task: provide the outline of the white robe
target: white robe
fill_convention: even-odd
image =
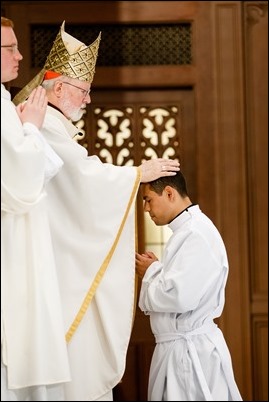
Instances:
[[[236,384],[234,378],[230,355],[222,333],[213,320],[221,315],[224,306],[225,298],[224,292],[228,273],[228,262],[225,247],[220,235],[211,220],[202,213],[196,204],[181,214],[168,225],[173,232],[164,250],[163,260],[154,262],[148,269],[143,278],[139,300],[139,306],[141,310],[150,315],[151,328],[156,340],[156,344],[151,364],[149,383],[148,400],[153,401],[165,400],[170,401],[237,401],[242,400]]]
[[[120,381],[125,369],[126,355],[132,327],[134,307],[135,263],[135,201],[140,179],[140,169],[135,167],[121,167],[101,162],[96,156],[88,156],[85,148],[77,143],[73,138],[79,130],[72,124],[56,109],[49,106],[42,132],[49,143],[65,163],[59,174],[47,186],[49,202],[49,213],[64,311],[65,326],[68,338],[68,349],[72,380],[65,388],[65,400],[96,400],[111,392],[114,386]],[[69,333],[69,329],[79,312],[79,320]],[[90,299],[89,305],[82,305],[86,296]],[[94,283],[93,289],[89,290]]]
[[[36,127],[29,123],[22,126],[14,105],[11,101],[9,92],[1,84],[1,400],[46,400],[48,392],[53,392],[53,396],[59,396],[57,384],[68,381],[70,376],[60,296],[49,228],[44,183],[57,173],[63,163],[44,141]]]

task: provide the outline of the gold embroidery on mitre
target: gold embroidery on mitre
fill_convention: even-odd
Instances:
[[[34,88],[41,84],[44,78],[44,74],[49,70],[69,77],[92,83],[95,72],[95,67],[97,59],[99,46],[101,38],[101,31],[96,40],[88,46],[67,33],[64,31],[65,21],[64,21],[54,42],[51,50],[41,71],[14,97],[13,101],[16,105],[26,100]]]
[[[64,31],[64,21],[57,36],[44,66],[45,70],[50,70],[69,77],[92,83],[95,71],[95,67],[97,59],[99,46],[101,38],[101,31],[95,41],[91,45],[87,46]]]

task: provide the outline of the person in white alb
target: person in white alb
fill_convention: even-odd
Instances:
[[[80,120],[87,105],[91,102],[90,93],[101,35],[89,47],[65,32],[63,23],[41,72],[15,97],[14,102],[24,101],[33,87],[40,84],[46,89],[49,103],[42,131],[44,137],[65,163],[56,178],[47,185],[50,221],[64,312],[65,325],[72,379],[65,387],[65,400],[73,401],[112,400],[112,391],[124,374],[127,350],[133,323],[135,283],[135,201],[140,182],[154,179],[160,176],[174,175],[179,169],[179,162],[160,158],[147,161],[139,167],[119,166],[101,162],[97,156],[89,156],[86,149],[73,139],[80,130],[71,122]]]
[[[149,251],[136,255],[136,272],[142,280],[139,302],[140,309],[150,317],[151,328],[156,340],[156,344],[150,368],[148,396],[148,401],[241,401],[242,399],[235,381],[230,354],[221,330],[213,321],[222,314],[225,301],[225,289],[228,273],[228,262],[225,246],[219,232],[213,223],[201,210],[198,205],[192,204],[187,192],[185,179],[181,171],[172,177],[161,178],[141,185],[144,204],[144,211],[149,213],[152,220],[157,226],[168,225],[172,233],[164,250],[162,260],[159,261],[155,254]]]
[[[46,142],[39,131],[42,126],[47,106],[47,97],[43,87],[38,87],[30,94],[28,103],[17,107],[11,102],[11,96],[3,84],[15,79],[18,75],[19,63],[22,58],[13,28],[13,21],[1,16],[1,401],[30,401],[63,400],[63,388],[61,384],[70,380],[70,374],[59,288],[48,220],[47,205],[47,197],[45,186],[61,169],[63,162]]]

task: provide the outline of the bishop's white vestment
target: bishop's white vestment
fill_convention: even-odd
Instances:
[[[230,354],[222,333],[213,320],[221,315],[225,300],[225,288],[228,272],[228,262],[225,247],[221,237],[211,220],[203,214],[198,206],[194,205],[183,212],[168,225],[173,233],[165,248],[162,261],[156,261],[151,264],[143,277],[139,301],[139,308],[150,316],[151,328],[156,340],[156,344],[151,364],[149,382],[148,401],[238,401],[242,400],[234,378]]]
[[[70,375],[60,296],[49,227],[44,183],[52,178],[62,166],[62,162],[46,143],[35,126],[29,123],[22,125],[8,91],[1,84],[1,400],[16,401],[47,400],[48,395],[54,400],[64,400],[60,384],[70,380]]]
[[[56,177],[47,186],[49,202],[49,213],[64,313],[64,317],[72,381],[65,386],[65,400],[95,400],[112,391],[122,377],[125,369],[126,355],[133,322],[135,279],[135,201],[140,181],[140,169],[135,167],[123,167],[101,162],[97,156],[89,156],[85,148],[72,139],[80,131],[57,110],[49,106],[42,131],[47,141],[64,162],[64,166]]]

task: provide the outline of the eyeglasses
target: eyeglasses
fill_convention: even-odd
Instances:
[[[14,44],[10,45],[1,45],[1,48],[5,48],[11,50],[11,51],[13,55],[17,53],[15,52],[19,52],[18,46],[17,44]]]
[[[68,82],[61,81],[62,83],[67,84],[74,87],[78,89],[82,92],[83,98],[83,99],[87,98],[85,97],[90,94],[90,89],[88,90],[86,90],[82,88]]]

